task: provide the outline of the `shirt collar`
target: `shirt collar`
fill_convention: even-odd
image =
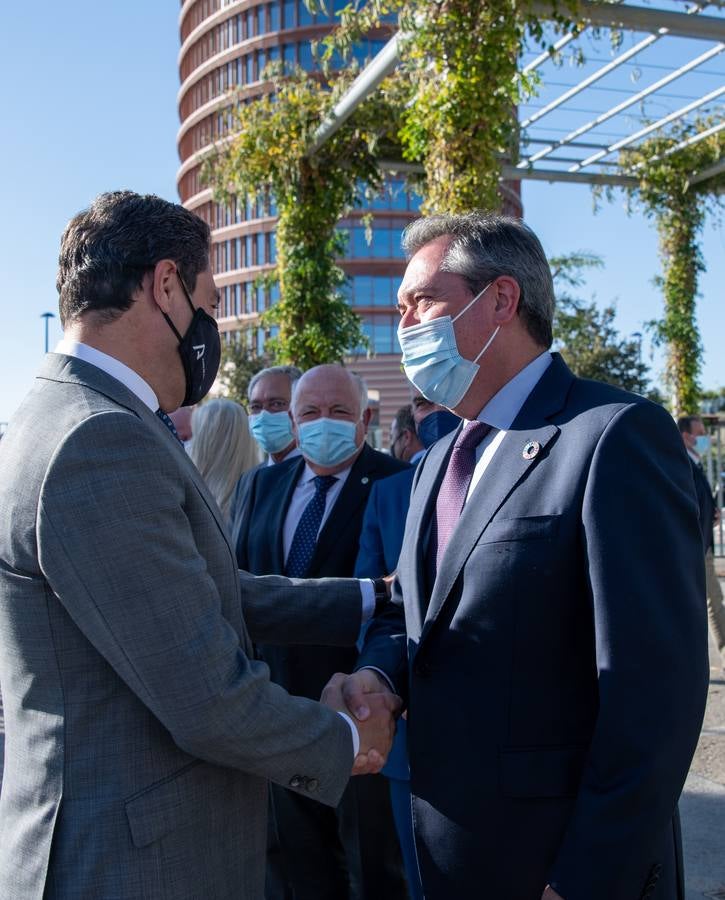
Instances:
[[[300,487],[307,484],[314,479],[317,475],[309,466],[305,461],[304,469],[297,485]],[[347,468],[337,473],[333,476],[336,480],[336,483],[344,483],[347,479],[355,460]]]
[[[283,462],[300,456],[301,454],[299,447],[295,447],[279,462]],[[270,453],[267,458],[266,465],[269,466],[273,466],[277,464]]]
[[[693,451],[688,447],[686,447],[686,451],[688,455],[697,465],[701,465],[701,459],[699,455]]]
[[[504,431],[509,429],[532,391],[552,361],[552,354],[547,350],[538,356],[520,371],[491,398],[477,418],[496,429]]]
[[[63,338],[55,348],[55,352],[79,359],[98,368],[124,385],[154,412],[159,408],[158,400],[152,388],[138,373],[117,359],[95,348],[81,342]]]

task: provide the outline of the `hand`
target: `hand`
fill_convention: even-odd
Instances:
[[[563,900],[563,898],[553,889],[548,884],[542,895],[541,900]]]
[[[381,770],[390,751],[395,731],[395,717],[399,714],[402,704],[400,698],[392,692],[385,682],[375,677],[375,682],[368,678],[363,679],[367,687],[372,687],[374,690],[366,690],[364,705],[356,705],[357,713],[346,705],[343,695],[343,687],[349,679],[355,677],[336,673],[324,689],[321,700],[332,709],[343,712],[352,712],[358,720],[357,725],[360,742],[359,752],[354,761],[352,775],[375,774]],[[384,690],[380,690],[380,684],[384,685]]]

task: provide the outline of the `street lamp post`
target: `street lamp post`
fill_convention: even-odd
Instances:
[[[45,353],[47,354],[49,347],[49,319],[55,318],[54,313],[50,312],[46,312],[41,314],[41,318],[45,318]]]

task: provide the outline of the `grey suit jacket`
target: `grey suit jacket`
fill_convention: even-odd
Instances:
[[[261,898],[263,894],[268,779],[334,806],[348,781],[353,752],[349,727],[337,714],[307,699],[292,697],[269,681],[267,666],[252,659],[252,641],[354,644],[360,624],[360,592],[355,582],[334,580],[298,583],[279,577],[256,578],[239,572],[221,514],[182,447],[160,421],[133,393],[94,366],[52,353],[0,445],[0,673],[6,717],[6,762],[0,802],[0,896],[5,900],[52,898]]]

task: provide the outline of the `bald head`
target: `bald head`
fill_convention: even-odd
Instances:
[[[351,466],[362,450],[371,413],[367,406],[367,393],[363,380],[339,365],[320,365],[309,370],[294,384],[291,410],[294,432],[303,456],[312,470],[318,475],[335,474]],[[343,443],[346,447],[340,460],[338,452],[329,452],[329,434],[332,427],[335,436],[331,444]],[[319,441],[326,447],[325,452],[320,452]],[[318,420],[333,420],[325,423]],[[325,429],[328,435],[325,439]]]
[[[327,412],[320,412],[321,417],[340,418],[342,412],[353,416],[352,421],[357,421],[367,409],[367,387],[360,377],[340,365],[328,364],[314,367],[303,374],[293,386],[292,409],[293,418],[297,423],[304,414],[304,408],[326,408]],[[338,414],[333,414],[333,408],[338,409]]]

